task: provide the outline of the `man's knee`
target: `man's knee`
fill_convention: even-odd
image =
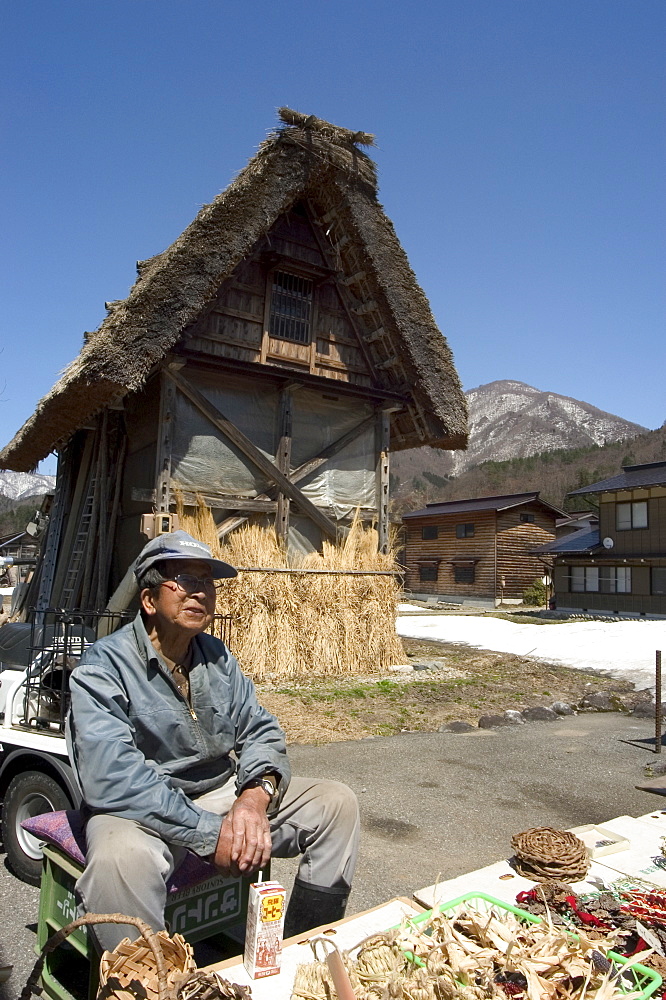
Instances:
[[[359,823],[359,810],[358,801],[353,791],[344,783],[331,780],[323,780],[319,783],[318,792],[318,800],[320,804],[323,825],[331,825],[337,828],[346,827],[351,833]]]

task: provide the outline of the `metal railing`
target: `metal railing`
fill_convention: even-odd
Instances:
[[[135,618],[134,612],[117,613],[88,611],[47,609],[30,612],[30,665],[27,669],[23,705],[23,716],[19,724],[28,728],[62,734],[69,705],[69,676],[86,648],[98,639],[111,633]],[[232,631],[232,616],[216,614],[208,632],[229,645]]]

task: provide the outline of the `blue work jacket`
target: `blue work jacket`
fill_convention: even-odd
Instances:
[[[139,613],[133,622],[88,647],[70,677],[71,706],[68,737],[72,758],[88,809],[137,821],[166,840],[204,857],[215,852],[222,818],[198,806],[191,799],[219,787],[236,775],[237,789],[269,770],[280,775],[279,796],[284,795],[290,776],[284,734],[275,717],[259,705],[253,683],[241,671],[235,658],[220,640],[203,632],[192,640],[193,654],[189,677],[191,705],[179,691],[169,669],[153,648]]]

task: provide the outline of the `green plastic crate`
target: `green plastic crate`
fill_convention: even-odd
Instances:
[[[471,891],[455,899],[439,904],[434,908],[410,918],[409,922],[417,926],[429,919],[434,911],[454,915],[469,906],[481,913],[489,912],[493,910],[502,910],[511,912],[524,922],[538,924],[542,923],[542,918],[503,901],[498,900],[491,896],[479,891]],[[626,974],[631,977],[632,983],[622,976],[618,983],[622,992],[631,993],[639,991],[638,1000],[646,1000],[657,992],[662,985],[662,977],[654,970],[637,963],[629,967]],[[627,965],[630,959],[613,951],[609,951],[606,956],[617,966]],[[406,952],[410,959],[418,964],[424,964],[410,952]],[[572,937],[577,936],[569,932]]]

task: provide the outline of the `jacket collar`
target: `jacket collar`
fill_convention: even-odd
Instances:
[[[149,664],[153,661],[157,663],[160,667],[168,673],[170,673],[166,664],[153,645],[148,636],[142,617],[140,610],[132,623],[135,639],[140,655],[145,662]],[[192,657],[191,661],[192,667],[201,660],[199,643],[196,636],[191,640],[192,648]]]

